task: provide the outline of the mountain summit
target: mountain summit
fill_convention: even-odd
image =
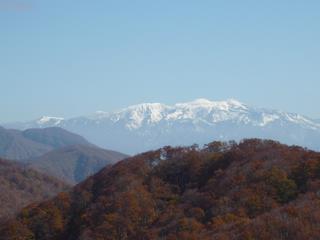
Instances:
[[[44,117],[32,122],[5,125],[22,129],[33,127],[41,128],[51,126],[58,126],[77,133],[85,137],[90,141],[98,145],[119,151],[130,153],[135,153],[148,150],[166,145],[189,145],[194,143],[203,144],[212,140],[239,140],[245,138],[265,138],[277,140],[290,144],[296,144],[318,150],[320,149],[320,123],[299,114],[270,109],[252,107],[234,99],[222,101],[212,101],[201,98],[190,102],[167,105],[159,103],[143,103],[112,112],[98,111],[92,115],[67,119],[51,117]]]
[[[37,128],[29,129],[21,131],[13,129],[7,129],[0,127],[0,157],[2,157],[19,161],[26,161],[27,159],[37,157],[55,149],[59,148],[78,144],[87,145],[92,145],[87,140],[80,136],[76,134],[70,132],[58,127],[41,128]]]

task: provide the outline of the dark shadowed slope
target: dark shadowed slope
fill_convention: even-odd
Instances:
[[[76,134],[67,131],[61,128],[54,127],[50,128],[38,129],[30,129],[23,131],[7,129],[0,127],[0,156],[5,158],[17,160],[21,161],[33,157],[37,157],[50,151],[57,148],[76,144],[91,145],[84,138]]]
[[[12,216],[14,214],[30,203],[44,200],[55,195],[59,192],[68,190],[69,186],[61,181],[54,178],[50,177],[31,169],[27,169],[18,163],[1,159],[0,160],[0,220],[2,220]]]
[[[51,200],[24,209],[17,218],[1,226],[0,239],[75,240],[120,239],[124,240],[185,239],[203,240],[212,239],[224,240],[228,239],[293,240],[320,239],[320,154],[297,147],[290,147],[272,141],[246,140],[239,144],[232,143],[228,144],[215,142],[200,150],[195,147],[185,148],[173,148],[167,147],[160,150],[146,153],[120,162],[101,171],[75,187],[72,192],[61,194]]]
[[[128,156],[118,152],[102,149],[94,146],[86,145],[75,145],[71,146],[68,146],[60,149],[54,150],[36,159],[31,161],[30,166],[31,167],[45,173],[56,177],[71,184],[74,184],[82,181],[89,176],[94,174],[104,167],[108,165],[113,164],[127,157]]]

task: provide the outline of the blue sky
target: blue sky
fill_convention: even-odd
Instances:
[[[92,1],[76,0],[57,0],[53,1],[33,0],[0,0],[0,122],[34,119],[41,115],[48,115],[70,117],[86,114],[98,110],[112,110],[142,102],[161,102],[169,104],[177,102],[189,101],[199,97],[214,100],[234,98],[251,105],[275,108],[293,112],[297,112],[316,118],[320,118],[320,27],[320,1],[271,0],[267,1],[163,0],[159,1],[141,0],[98,0]]]

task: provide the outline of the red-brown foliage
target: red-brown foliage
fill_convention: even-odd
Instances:
[[[320,239],[320,154],[298,147],[290,147],[271,141],[253,139],[243,141],[238,144],[232,142],[228,144],[216,142],[209,144],[203,149],[199,149],[195,146],[188,148],[172,148],[168,147],[136,156],[104,169],[94,176],[77,186],[69,194],[61,194],[52,200],[24,209],[17,218],[1,227],[1,239],[74,240],[143,239],[191,239],[291,239]]]
[[[18,163],[11,161],[0,159],[0,220],[1,222],[5,219],[12,217],[15,213],[30,204],[34,202],[39,202],[52,197],[61,191],[65,191],[69,190],[69,186],[66,184],[56,179],[43,174],[31,169],[29,169]]]

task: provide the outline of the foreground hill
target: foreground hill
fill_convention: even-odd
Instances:
[[[212,101],[205,99],[198,99],[190,102],[167,105],[159,103],[143,103],[112,112],[97,112],[91,116],[85,116],[68,119],[49,117],[43,117],[35,121],[25,123],[9,124],[7,125],[15,128],[24,129],[32,127],[41,127],[58,126],[81,135],[93,143],[99,146],[131,154],[135,154],[168,145],[174,146],[179,145],[189,145],[195,143],[202,145],[214,139],[219,141],[238,140],[245,138],[253,138],[274,139],[289,144],[294,144],[307,147],[316,150],[320,150],[320,123],[302,115],[277,110],[253,107],[235,100],[217,101]]]
[[[0,156],[5,158],[22,161],[29,158],[37,157],[50,151],[61,147],[78,144],[89,145],[89,142],[82,137],[76,134],[67,131],[61,128],[55,127],[46,128],[40,129],[29,129],[22,131],[10,129],[7,129],[0,127]]]
[[[69,186],[60,181],[56,179],[30,169],[27,169],[18,163],[11,161],[0,159],[0,220],[6,219],[13,216],[17,212],[30,203],[44,200],[55,195],[59,192],[64,191],[69,189]]]
[[[290,147],[272,141],[244,140],[241,144],[213,142],[202,149],[195,147],[185,148],[172,148],[168,147],[136,156],[118,163],[101,171],[75,187],[72,192],[60,194],[52,200],[25,208],[16,219],[1,226],[0,239],[72,240],[123,239],[165,239],[169,240],[174,239],[256,239],[267,240],[274,239],[291,240],[320,239],[320,154],[297,147]]]
[[[83,180],[89,176],[94,174],[104,167],[108,165],[113,164],[127,157],[127,155],[122,154],[118,152],[102,149],[94,146],[88,145],[73,145],[54,150],[33,160],[32,160],[29,166],[33,168],[62,180],[71,184],[75,184]]]

